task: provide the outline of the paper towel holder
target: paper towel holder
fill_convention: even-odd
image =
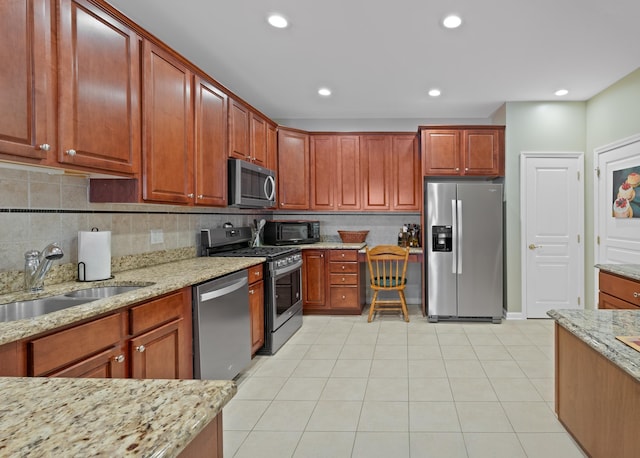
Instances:
[[[95,274],[92,270],[88,273],[91,278],[87,278],[87,264],[82,260],[78,259],[77,268],[77,281],[82,282],[90,282],[104,280],[110,280],[116,278],[112,275],[106,274],[110,276],[103,276],[100,278],[95,278]],[[100,232],[99,227],[92,227],[88,233],[95,233]],[[79,250],[78,257],[81,258],[81,250],[79,245]],[[78,240],[80,243],[80,231],[78,234]],[[93,260],[89,261],[93,267]],[[110,249],[108,255],[110,259]],[[95,269],[92,267],[94,271]]]

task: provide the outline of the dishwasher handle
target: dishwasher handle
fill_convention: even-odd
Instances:
[[[243,278],[227,286],[204,293],[200,294],[200,303],[204,302],[227,295],[243,287],[248,284],[247,278]]]

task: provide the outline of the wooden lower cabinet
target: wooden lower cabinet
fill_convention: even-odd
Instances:
[[[223,458],[223,443],[222,410],[179,454],[177,458]]]
[[[613,274],[606,272],[600,271],[599,276],[599,295],[598,308],[603,309],[627,309],[640,310],[640,282]]]
[[[358,262],[358,250],[315,250],[303,250],[303,310],[305,314],[361,314],[364,303],[365,296],[364,284],[361,280],[361,268]]]
[[[124,377],[141,378],[190,379],[193,375],[192,350],[191,288],[187,288],[116,312],[108,315],[22,342],[7,344],[0,347],[1,376],[9,375],[120,378]],[[26,363],[26,370],[20,370],[22,358]],[[20,356],[22,347],[26,356]]]
[[[264,345],[265,337],[265,319],[264,296],[263,265],[259,265],[248,268],[249,284],[249,301],[251,325],[251,350],[252,356]]]
[[[556,323],[556,384],[555,409],[560,421],[588,455],[595,458],[615,457],[620,458],[640,457],[640,437],[637,432],[637,413],[640,409],[640,383],[635,379],[567,330]]]

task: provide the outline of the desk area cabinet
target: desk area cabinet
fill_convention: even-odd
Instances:
[[[640,310],[640,280],[636,280],[601,270],[599,273],[599,298],[598,309],[623,309]]]

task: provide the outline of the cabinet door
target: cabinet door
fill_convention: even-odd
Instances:
[[[312,135],[310,138],[310,208],[313,210],[335,210],[335,200],[334,196],[335,190],[336,160],[337,140],[336,135]]]
[[[53,0],[21,0],[0,2],[0,28],[3,32],[0,42],[0,59],[3,63],[0,91],[0,105],[2,112],[0,119],[0,153],[32,159],[47,159],[47,149],[51,149],[52,153],[56,146],[55,117],[55,95],[53,66],[54,42],[51,32],[51,17],[55,8]]]
[[[362,208],[366,210],[390,210],[391,172],[391,137],[387,135],[370,135],[360,137],[361,147],[361,158],[362,193],[363,201]]]
[[[113,314],[64,330],[60,331],[32,340],[27,344],[29,365],[28,372],[30,376],[43,376],[87,359],[106,350],[110,350],[119,345],[122,339],[121,314]]]
[[[180,379],[180,319],[168,323],[129,340],[129,351],[131,362],[131,377],[141,379]]]
[[[482,129],[477,130],[467,130],[463,131],[463,146],[462,151],[463,175],[493,176],[498,176],[500,169],[500,131],[496,130]]]
[[[178,203],[189,203],[193,201],[193,116],[191,100],[192,74],[184,65],[154,43],[144,40],[145,103],[144,110],[144,174],[143,199],[151,201]]]
[[[126,377],[126,358],[123,351],[120,347],[113,347],[93,356],[83,360],[69,367],[57,372],[52,373],[48,376],[55,377],[93,378],[122,378]]]
[[[278,129],[278,169],[277,182],[279,209],[294,209],[303,210],[309,208],[309,135],[301,132],[284,129]]]
[[[252,355],[264,345],[265,332],[264,297],[264,282],[263,280],[253,283],[249,287],[249,302],[251,323]]]
[[[273,170],[277,170],[277,126],[269,123],[267,126],[267,163],[266,168]]]
[[[421,135],[423,158],[423,175],[428,176],[456,175],[460,175],[460,148],[461,136],[459,130],[422,130]]]
[[[207,81],[196,77],[195,85],[195,176],[196,204],[211,206],[227,206],[227,95]]]
[[[262,167],[267,167],[267,123],[264,119],[253,113],[251,113],[250,120],[250,148],[251,162],[252,162]]]
[[[139,172],[141,150],[140,127],[140,38],[128,27],[87,0],[60,0],[58,38],[59,135],[58,161],[62,163],[103,170],[133,174]]]
[[[327,297],[327,263],[325,250],[303,250],[303,265],[302,272],[303,276],[302,280],[303,284],[302,288],[303,292],[303,311],[312,311],[316,309],[326,309],[330,306]]]
[[[230,157],[246,160],[250,160],[250,147],[249,138],[250,126],[249,121],[250,113],[247,107],[236,101],[231,99],[229,102],[229,148],[228,152]]]
[[[408,135],[395,135],[391,137],[392,148],[391,157],[391,189],[392,187],[391,209],[398,211],[415,211],[420,210],[421,206],[422,186],[421,163],[417,145],[417,137],[413,134]]]
[[[357,210],[361,209],[361,186],[360,163],[360,149],[358,136],[338,136],[337,143],[337,208],[339,210]]]

